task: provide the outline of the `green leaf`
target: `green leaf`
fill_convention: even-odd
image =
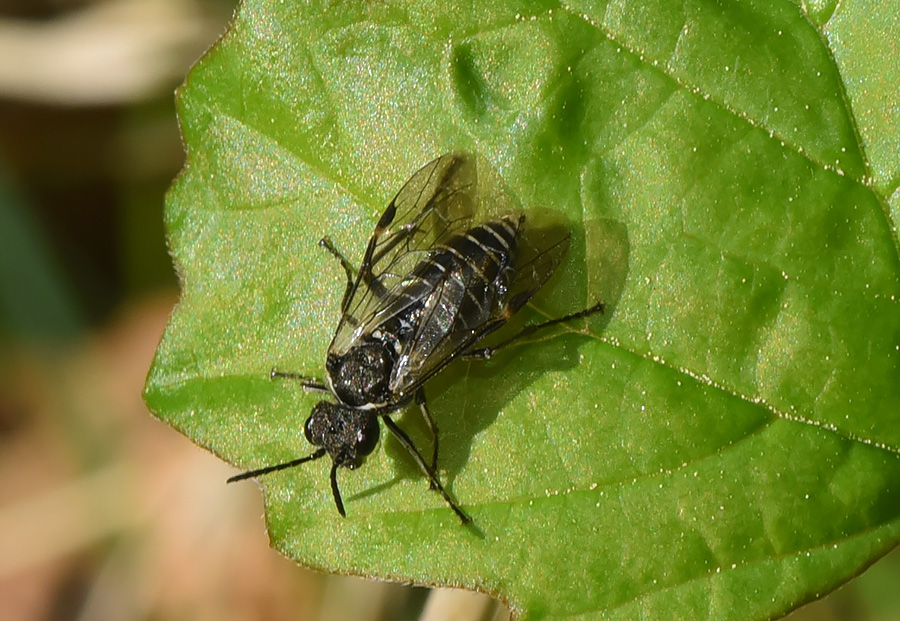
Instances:
[[[899,12],[892,3],[739,1],[549,2],[316,2],[247,0],[229,31],[192,72],[177,98],[189,160],[166,201],[169,240],[184,290],[148,377],[145,399],[157,416],[240,468],[258,467],[309,454],[301,429],[315,398],[293,383],[268,379],[272,367],[321,377],[345,282],[341,266],[315,244],[326,233],[356,262],[383,207],[417,167],[451,149],[474,150],[495,169],[518,204],[559,210],[573,221],[573,248],[557,282],[534,301],[540,316],[557,316],[602,298],[608,305],[605,317],[511,349],[487,364],[456,362],[428,386],[430,405],[441,431],[441,477],[477,526],[463,528],[396,443],[386,437],[362,469],[339,473],[348,515],[342,520],[333,507],[326,459],[261,478],[272,545],[303,564],[330,571],[479,589],[505,598],[523,618],[771,618],[825,593],[858,573],[900,541],[900,257],[897,235],[900,146],[896,26]],[[424,425],[414,410],[397,419],[420,446],[429,447]]]

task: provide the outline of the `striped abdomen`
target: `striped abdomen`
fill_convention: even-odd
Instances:
[[[432,295],[439,299],[439,307],[435,309],[432,320],[438,321],[447,329],[473,329],[487,322],[504,302],[517,251],[519,229],[525,216],[504,218],[484,223],[458,235],[452,237],[444,244],[435,248],[433,253],[419,264],[414,272],[422,281],[431,283],[435,291]],[[451,322],[456,323],[454,328],[449,327]]]

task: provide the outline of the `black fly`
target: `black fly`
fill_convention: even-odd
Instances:
[[[307,457],[235,475],[227,481],[238,481],[298,465],[330,454],[332,461],[329,479],[339,514],[346,515],[336,478],[337,467],[356,469],[375,448],[379,437],[379,418],[416,461],[421,470],[464,524],[471,520],[445,492],[437,476],[438,431],[426,404],[424,384],[457,357],[488,359],[497,349],[539,329],[603,311],[601,303],[574,314],[531,326],[493,348],[476,347],[482,339],[502,326],[535,295],[560,264],[569,245],[569,235],[562,231],[535,245],[524,241],[524,214],[508,214],[475,224],[476,175],[475,162],[468,156],[451,152],[427,164],[412,176],[384,211],[368,243],[359,271],[354,277],[353,268],[327,238],[319,243],[339,259],[348,279],[341,306],[342,316],[326,357],[327,384],[290,373],[273,371],[271,376],[299,379],[307,390],[326,394],[336,400],[317,403],[303,429],[307,440],[319,449]],[[416,401],[433,436],[433,451],[430,464],[390,416]]]

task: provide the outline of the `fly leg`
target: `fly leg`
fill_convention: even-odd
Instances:
[[[264,467],[259,469],[244,472],[231,477],[225,482],[230,483],[256,477],[273,472],[295,467],[309,461],[315,460],[323,457],[326,453],[326,449],[322,448],[308,456],[271,466]],[[343,509],[339,494],[336,497],[336,502],[339,510],[343,515]]]
[[[274,368],[270,372],[270,379],[278,379],[280,378],[300,381],[301,385],[307,392],[311,392],[330,395],[332,393],[327,386],[321,382],[314,379],[296,373],[279,371]]]
[[[492,347],[488,347],[472,349],[464,353],[461,357],[467,359],[488,359],[496,353],[514,343],[518,340],[546,328],[570,321],[590,316],[594,314],[604,312],[604,304],[601,302],[598,303],[586,309],[537,324],[530,325],[525,327],[519,332],[506,340]]]
[[[426,402],[424,388],[419,388],[415,395],[415,400],[422,413],[433,439],[433,452],[431,464],[431,468],[432,472],[437,473],[438,448],[438,429],[431,415]],[[431,489],[436,489],[433,479],[431,485]]]
[[[347,283],[341,305],[342,312],[346,311],[346,307],[351,296],[354,285],[354,280],[353,269],[350,263],[334,245],[332,241],[327,237],[323,237],[318,243],[341,262],[340,263],[346,274],[347,279]]]
[[[339,260],[347,276],[347,283],[341,306],[341,311],[346,313],[350,301],[354,294],[357,283],[352,266],[339,250],[334,245],[328,237],[323,237],[318,244],[323,247]],[[383,297],[387,292],[383,285],[377,279],[373,279],[371,270],[372,266],[372,259],[369,255],[368,249],[367,254],[361,267],[359,272],[360,276],[359,281],[369,288],[373,293],[379,297]]]
[[[462,511],[450,497],[442,486],[433,470],[429,468],[421,454],[404,431],[386,415],[382,415],[382,419],[389,430],[407,451],[411,454],[422,471],[429,478],[432,487],[439,492],[450,507],[459,518],[463,525],[471,523],[471,518]]]

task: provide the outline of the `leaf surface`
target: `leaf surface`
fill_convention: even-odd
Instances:
[[[897,544],[900,533],[900,265],[897,242],[900,81],[895,61],[897,12],[889,3],[732,1],[556,2],[283,2],[247,0],[222,40],[199,62],[178,95],[188,159],[166,202],[169,241],[184,290],[148,377],[145,400],[157,416],[240,468],[255,468],[311,453],[301,430],[316,396],[268,377],[271,367],[321,377],[345,282],[340,265],[316,244],[326,234],[356,263],[385,204],[420,165],[445,152],[459,148],[479,153],[522,207],[556,209],[573,221],[573,245],[561,274],[533,303],[529,318],[557,316],[603,299],[608,313],[508,350],[488,363],[456,362],[428,386],[429,403],[441,432],[441,478],[477,524],[464,529],[396,443],[386,437],[362,469],[339,473],[348,518],[334,511],[325,460],[262,478],[272,545],[305,565],[336,572],[473,588],[504,597],[524,619],[599,618],[771,618],[837,587]],[[429,446],[424,425],[414,410],[396,418],[422,448]]]

